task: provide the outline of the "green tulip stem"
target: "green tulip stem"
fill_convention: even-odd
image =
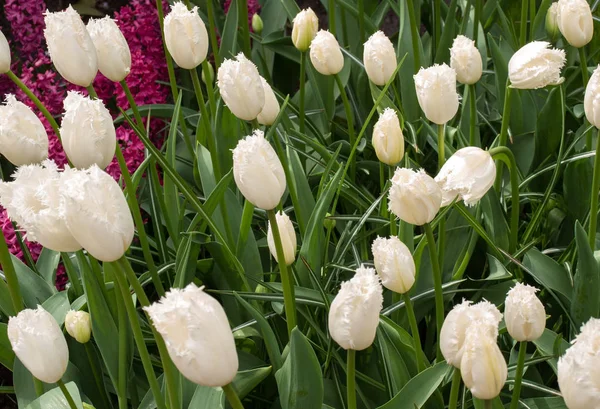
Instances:
[[[135,119],[138,124],[140,128],[144,129],[142,118],[139,111],[138,107],[132,94],[130,89],[127,84],[125,80],[121,80],[120,84],[126,96]]]
[[[57,384],[64,395],[67,401],[70,408],[73,409],[78,409],[70,393],[61,378],[57,382]]]
[[[440,44],[442,28],[441,3],[441,0],[433,0],[434,6],[433,14],[434,24],[433,35],[434,33],[434,38],[432,54],[435,56],[438,48]]]
[[[415,352],[415,356],[417,367],[418,372],[424,371],[425,367],[422,357],[422,350],[419,331],[415,314],[411,299],[407,292],[401,295],[404,299],[404,303],[412,334]]]
[[[519,401],[521,389],[525,358],[526,357],[527,341],[521,341],[519,344],[519,351],[516,371],[515,376],[514,386],[510,409],[517,409],[519,405]]]
[[[334,74],[334,77],[340,92],[340,95],[342,99],[345,110],[347,122],[349,141],[350,145],[353,146],[355,142],[354,126],[353,119],[352,109],[346,92],[341,80],[339,74]],[[355,160],[353,157],[350,166],[350,174],[353,180],[354,179],[355,171]]]
[[[250,40],[248,10],[248,5],[247,0],[237,0],[238,10],[238,25],[240,28],[242,40],[242,46],[244,53],[249,60],[251,57],[251,49]]]
[[[86,89],[88,92],[89,97],[92,99],[99,99],[97,94],[92,84],[90,84],[90,85],[86,87]]]
[[[212,51],[214,58],[216,70],[218,70],[220,64],[219,51],[217,37],[217,30],[215,22],[215,15],[214,6],[212,2],[214,0],[207,0],[206,3],[208,20],[209,28],[209,35],[210,43]]]
[[[13,306],[15,315],[25,308],[17,276],[6,241],[4,234],[0,234],[0,262],[6,281]]]
[[[202,62],[202,68],[209,101],[209,105],[211,110],[211,117],[216,119],[217,111],[214,89],[213,85],[214,75],[214,71],[211,76],[211,69],[209,65],[210,63],[206,60]],[[207,1],[207,4],[211,3]]]
[[[227,399],[232,408],[233,409],[244,409],[243,405],[238,395],[232,385],[233,384],[229,384],[222,387],[223,391],[224,392]]]
[[[484,409],[492,409],[493,407],[493,400],[485,400],[484,403]]]
[[[527,30],[527,25],[528,5],[529,7],[528,1],[524,0],[523,0],[521,6],[520,28],[519,43],[521,47],[525,45],[526,44]]]
[[[335,36],[336,34],[335,13],[335,0],[328,0],[328,27],[330,32]]]
[[[356,373],[355,364],[356,351],[352,349],[347,349],[347,368],[346,372],[347,376],[347,409],[357,409],[356,394],[355,371]]]
[[[299,101],[299,118],[298,116],[299,124],[299,129],[301,133],[305,134],[305,101],[306,63],[306,51],[300,53],[300,78]]]
[[[479,28],[481,17],[482,0],[474,0],[474,13],[473,34],[473,39],[476,45],[478,42],[478,38]]]
[[[445,162],[445,125],[439,125],[437,126],[438,148],[438,171],[440,170]]]
[[[425,223],[424,227],[427,239],[429,253],[433,272],[435,299],[436,323],[437,338],[436,359],[439,363],[442,359],[440,347],[440,333],[444,318],[444,305],[442,287],[442,275],[439,262],[435,240],[432,229],[429,223]]]
[[[596,149],[595,153],[593,177],[590,204],[590,213],[589,238],[589,242],[592,250],[595,250],[595,241],[597,228],[598,206],[598,196],[600,188],[600,128],[598,131],[598,137],[596,143]]]
[[[585,46],[583,46],[578,49],[582,74],[582,81],[584,89],[587,85],[589,78],[588,68],[587,63],[587,59],[586,55]]]
[[[414,64],[414,75],[418,72],[421,66],[420,60],[419,43],[420,38],[419,33],[420,27],[417,26],[415,11],[414,2],[413,0],[407,0],[405,5],[408,9],[408,12],[411,29],[411,33],[412,53]],[[400,0],[400,7],[403,7],[402,2],[404,1]]]
[[[502,117],[501,129],[499,137],[498,147],[502,147],[506,146],[508,138],[508,129],[510,120],[511,108],[510,102],[512,93],[510,85],[510,81],[507,79],[505,91],[503,112]],[[497,192],[499,192],[502,186],[503,168],[503,164],[498,162],[497,167],[497,175],[494,187]]]
[[[451,389],[449,400],[448,409],[457,409],[459,391],[461,382],[461,373],[459,368],[454,368],[454,373],[452,378]]]
[[[476,138],[477,114],[476,103],[477,105],[476,85],[471,83],[468,87],[469,91],[470,122],[469,133],[469,146],[476,146]]]

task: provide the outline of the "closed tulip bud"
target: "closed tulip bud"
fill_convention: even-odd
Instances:
[[[100,72],[105,76],[112,81],[117,82],[123,81],[129,73],[131,68],[131,55],[129,47],[125,38],[114,20],[107,16],[101,19],[90,19],[87,25],[87,29],[90,35],[97,52],[98,66]]]
[[[328,31],[320,30],[310,45],[310,58],[313,65],[316,70],[323,75],[333,75],[337,74],[343,69],[344,63],[344,59],[339,45],[334,35]]]
[[[445,64],[437,65],[427,68],[421,68],[418,73],[414,76],[415,86],[419,104],[428,120],[437,124],[442,125],[446,123],[454,117],[458,110],[459,104],[459,97],[456,88],[456,71]]]
[[[11,54],[9,45],[7,40],[3,33],[0,30],[0,74],[4,74],[10,70],[11,62]]]
[[[71,310],[66,314],[65,321],[65,327],[70,336],[77,340],[80,343],[86,343],[90,340],[91,334],[91,330],[90,313],[83,311],[75,311]]]
[[[0,203],[7,211],[10,218],[17,223],[20,229],[24,231],[28,240],[39,243],[43,246],[58,252],[71,252],[80,250],[81,246],[69,231],[61,215],[60,176],[56,164],[50,160],[46,160],[40,165],[27,165],[19,167],[13,175],[13,182],[0,182]]]
[[[252,29],[255,33],[259,34],[262,32],[263,28],[263,22],[259,14],[255,13],[252,18]]]
[[[587,120],[597,128],[600,128],[600,65],[595,70],[590,78],[586,87],[584,98],[584,109]]]
[[[374,127],[373,132],[372,144],[376,153],[377,157],[381,162],[391,166],[398,164],[404,156],[404,139],[399,120],[395,111],[390,108],[386,108],[379,118]]]
[[[116,145],[116,132],[111,115],[100,99],[92,99],[74,91],[69,91],[64,101],[65,112],[60,131],[64,150],[73,165],[78,168],[88,168],[94,164],[103,169],[109,165],[114,157]]]
[[[557,38],[560,32],[558,25],[558,3],[554,1],[548,9],[546,16],[545,22],[545,26],[546,32],[550,38],[554,42]]]
[[[214,81],[214,69],[212,65],[213,64],[208,63],[206,66],[208,67],[208,74],[209,78],[207,83],[206,72],[204,69],[202,71],[201,78],[203,82],[203,83],[207,85],[210,81],[211,85]]]
[[[43,124],[33,111],[24,104],[16,100],[15,95],[7,94],[5,105],[0,105],[0,153],[4,155],[8,161],[17,166],[38,163],[47,158],[49,144],[47,134]]]
[[[62,77],[73,84],[85,87],[89,86],[96,76],[98,69],[97,53],[93,42],[79,14],[70,5],[66,10],[52,13],[46,11],[45,18],[45,28],[44,33],[50,56],[55,67]]]
[[[382,86],[386,84],[392,76],[397,66],[395,50],[393,44],[385,34],[381,31],[376,31],[367,41],[364,45],[363,60],[366,72],[369,78],[375,85]]]
[[[586,0],[558,0],[557,16],[558,26],[564,38],[574,47],[579,48],[584,46],[590,42],[593,36],[593,19],[590,7]]]
[[[221,65],[217,74],[217,85],[224,102],[233,114],[240,119],[250,121],[256,119],[261,112],[265,104],[265,94],[259,73],[256,66],[245,57],[243,53],[239,53],[234,60],[226,59]]]
[[[299,12],[293,20],[292,39],[293,44],[299,51],[304,52],[308,50],[318,31],[318,18],[310,7]]]
[[[58,324],[52,315],[40,306],[36,309],[24,309],[16,316],[9,319],[7,331],[8,338],[15,354],[34,377],[46,383],[54,383],[60,380],[66,371],[69,361],[69,350],[64,336]]]
[[[372,244],[372,250],[374,257],[375,268],[381,279],[383,286],[396,293],[403,294],[409,291],[412,287],[415,281],[416,267],[412,255],[408,247],[395,236],[388,238],[377,237]]]
[[[262,111],[258,114],[257,119],[260,124],[267,125],[272,125],[279,113],[280,107],[276,97],[271,87],[265,79],[261,76],[261,84],[262,82],[265,98],[265,102]]]
[[[391,181],[392,185],[389,192],[389,210],[403,221],[415,225],[422,225],[431,222],[438,212],[441,204],[442,196],[441,190],[435,180],[426,174],[424,170],[415,171],[405,168],[397,168]]]
[[[73,237],[94,257],[100,261],[111,262],[121,258],[130,245],[134,235],[134,227],[132,217],[125,197],[120,187],[114,179],[95,165],[85,170],[70,169],[63,172],[61,180],[64,207],[63,211],[66,224]]]
[[[169,354],[175,365],[185,377],[196,384],[212,387],[224,386],[230,383],[236,375],[238,368],[238,357],[232,332],[225,312],[217,300],[192,283],[183,289],[172,289],[158,302],[144,308],[150,316],[154,326],[164,339]]]
[[[239,141],[233,152],[233,165],[234,179],[238,188],[247,200],[257,207],[266,210],[273,210],[279,203],[286,187],[286,181],[283,167],[274,149],[264,137],[264,133],[256,129],[253,134]]]
[[[284,254],[285,262],[286,266],[292,264],[295,260],[296,248],[297,242],[295,230],[289,216],[282,212],[278,212],[276,215],[277,224]],[[268,223],[267,241],[269,249],[273,257],[279,262],[277,258],[277,253],[271,224]]]
[[[517,341],[536,341],[543,333],[545,328],[546,316],[544,306],[535,294],[539,290],[534,287],[518,283],[508,292],[506,300],[504,314],[507,329],[510,335]]]
[[[566,59],[564,50],[550,48],[550,43],[542,41],[533,41],[520,48],[511,58],[508,65],[509,79],[513,88],[522,89],[536,89],[545,87],[549,85],[558,85],[565,80],[560,76],[561,70],[565,63]]]
[[[600,320],[592,317],[581,329],[581,333],[572,341],[572,345],[559,360],[557,375],[559,388],[566,405],[570,409],[587,409],[600,407],[600,385],[598,381],[600,377]]]
[[[481,77],[483,68],[481,55],[475,45],[474,41],[462,35],[456,37],[450,50],[451,58],[450,66],[456,71],[456,76],[459,83],[466,84],[475,84]]]
[[[496,342],[496,339],[488,336],[484,328],[478,326],[475,321],[467,332],[464,347],[464,353],[461,361],[460,368],[463,381],[466,387],[470,390],[473,397],[484,400],[489,400],[493,399],[499,395],[506,381],[508,372],[506,362]]]
[[[328,319],[329,332],[332,338],[344,349],[363,350],[371,346],[375,337],[383,302],[382,287],[379,279],[374,269],[362,266],[357,269],[353,278],[341,284],[341,288],[331,304]]]
[[[443,165],[435,179],[442,190],[442,206],[446,206],[453,202],[455,199],[462,200],[469,206],[475,205],[487,192],[493,186],[496,176],[496,166],[489,152],[476,147],[466,147],[455,152]]]
[[[170,13],[164,18],[164,29],[165,43],[169,52],[176,63],[181,67],[185,69],[194,69],[206,59],[208,51],[208,34],[204,23],[198,13],[197,6],[190,10],[180,1],[172,4]]]

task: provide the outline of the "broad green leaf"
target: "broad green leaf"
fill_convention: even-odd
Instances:
[[[26,407],[25,409],[71,409],[67,400],[60,388],[56,387],[41,396]],[[78,409],[83,409],[81,397],[77,386],[74,382],[70,382],[65,385],[75,404]]]
[[[555,351],[557,343],[558,334],[546,328],[543,333],[541,337],[534,341],[533,342],[541,353],[544,355],[549,356],[555,355],[554,359],[547,361],[550,366],[551,366],[555,373],[557,373],[557,365],[558,357],[562,355],[567,350],[570,345],[568,342],[561,337],[559,340],[558,351]],[[558,352],[558,356],[554,354]]]
[[[230,4],[229,10],[226,16],[225,22],[221,36],[221,42],[219,48],[219,57],[221,61],[232,58],[237,54],[238,46],[237,44],[238,40],[238,0],[232,0]]]
[[[559,293],[566,297],[567,301],[571,299],[573,291],[573,285],[567,271],[555,261],[551,258],[541,253],[538,249],[533,248],[525,254],[523,263],[531,273],[533,277],[537,281],[543,286]]]
[[[54,286],[55,283],[56,271],[61,256],[59,252],[54,251],[47,248],[43,248],[38,259],[36,263],[36,267],[39,272],[41,276],[49,285]]]
[[[0,363],[8,369],[12,371],[15,355],[13,351],[7,335],[7,324],[3,323],[0,323]]]
[[[58,291],[55,288],[46,282],[43,278],[38,275],[16,257],[12,254],[11,257],[20,285],[21,291],[25,305],[29,308],[35,308],[41,304]]]
[[[51,314],[60,326],[62,326],[64,322],[66,314],[70,309],[70,303],[68,299],[66,290],[55,294],[45,301],[42,305],[43,308]]]
[[[580,223],[576,221],[575,226],[575,235],[578,257],[576,273],[574,277],[573,294],[571,306],[571,315],[577,328],[587,321],[592,317],[600,317],[600,273],[598,264],[594,257],[593,252],[588,243],[587,235]]]
[[[194,233],[190,232],[184,236],[182,240],[180,241],[175,260],[175,268],[176,272],[175,276],[174,285],[177,288],[183,288],[191,282],[194,277],[196,269],[196,262],[202,246],[197,242],[194,241]]]
[[[540,397],[538,398],[524,399],[523,403],[527,408],[532,409],[568,409],[562,397]]]

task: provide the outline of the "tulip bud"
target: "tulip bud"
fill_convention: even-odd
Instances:
[[[441,204],[442,196],[441,190],[435,180],[426,174],[422,169],[418,172],[405,168],[397,168],[391,181],[392,185],[389,192],[389,210],[403,221],[415,225],[422,225],[431,222],[438,212]]]
[[[266,210],[274,209],[279,203],[286,187],[286,181],[283,167],[274,149],[264,137],[264,133],[256,129],[253,134],[239,141],[233,152],[233,165],[234,179],[238,188],[247,200],[257,207]]]
[[[0,30],[0,74],[6,73],[10,70],[11,62],[11,54],[9,45],[7,40],[3,33]]]
[[[504,315],[507,329],[510,335],[517,341],[536,341],[543,333],[545,328],[546,316],[544,306],[535,294],[538,290],[537,288],[519,283],[517,283],[508,293],[506,298]]]
[[[54,383],[61,379],[67,368],[69,361],[69,350],[64,336],[58,324],[52,315],[40,306],[35,309],[24,309],[15,317],[10,317],[8,323],[7,334],[13,350],[18,358],[34,377],[46,383]]]
[[[566,61],[565,52],[564,50],[548,48],[550,43],[542,41],[533,41],[520,48],[511,58],[508,65],[509,79],[513,88],[522,89],[536,89],[545,87],[549,85],[558,85],[565,80],[560,76],[560,72]]]
[[[60,131],[64,150],[73,165],[78,168],[87,168],[95,164],[103,169],[109,165],[114,157],[116,145],[116,132],[111,115],[100,99],[92,99],[74,91],[69,91],[64,101],[65,112]]]
[[[600,385],[598,384],[600,363],[600,320],[592,317],[581,329],[581,333],[572,341],[572,345],[559,360],[557,375],[559,388],[566,405],[570,409],[587,409],[600,407]]]
[[[546,32],[551,40],[554,42],[557,38],[560,32],[558,25],[558,3],[554,1],[548,9],[546,16],[545,22],[545,26]]]
[[[279,114],[280,108],[279,104],[275,95],[271,87],[266,80],[262,77],[260,77],[264,92],[265,98],[265,103],[262,110],[257,117],[258,122],[263,125],[272,125]]]
[[[409,291],[412,287],[415,281],[416,267],[412,255],[408,247],[395,236],[388,238],[377,237],[372,244],[372,250],[374,257],[374,262],[376,270],[381,278],[383,286],[397,293],[403,294]]]
[[[587,120],[597,128],[600,128],[600,65],[594,71],[586,87],[584,98],[584,109]]]
[[[386,108],[374,126],[373,133],[372,143],[379,161],[388,165],[393,166],[400,162],[404,155],[404,139],[399,120],[395,111],[390,108]]]
[[[257,67],[240,52],[234,60],[226,59],[221,65],[217,74],[217,86],[226,105],[235,116],[241,119],[249,121],[256,119],[262,110],[265,104],[265,95],[263,87]]]
[[[38,163],[47,158],[49,144],[47,134],[43,124],[34,112],[24,104],[16,100],[15,96],[7,93],[5,105],[0,105],[0,153],[4,155],[8,161],[17,166]]]
[[[263,22],[259,14],[255,13],[252,18],[252,28],[255,33],[259,34],[262,32],[263,28]]]
[[[230,383],[236,375],[238,367],[238,357],[232,332],[225,312],[217,300],[192,283],[183,289],[172,289],[158,302],[144,308],[152,320],[154,326],[164,339],[169,354],[175,365],[185,377],[196,384],[212,387],[224,386]]]
[[[169,52],[176,63],[181,67],[185,69],[194,69],[206,59],[208,51],[208,34],[204,23],[198,13],[197,6],[190,10],[180,1],[172,4],[170,13],[164,18],[164,29],[165,43]]]
[[[563,36],[572,47],[581,48],[590,42],[593,36],[593,19],[590,7],[586,0],[558,0],[557,16],[558,26]]]
[[[439,65],[437,64],[428,68],[421,68],[418,73],[414,76],[415,86],[419,104],[428,120],[442,126],[454,117],[458,110],[459,104],[459,97],[456,88],[456,71],[445,64]]]
[[[284,254],[286,265],[290,265],[295,261],[295,257],[297,241],[294,227],[289,217],[284,212],[277,212],[276,218]],[[268,226],[267,239],[269,250],[278,263],[276,247],[270,222],[269,222]]]
[[[310,58],[313,65],[316,70],[323,75],[333,75],[337,74],[343,69],[344,63],[344,59],[339,45],[334,35],[328,31],[320,30],[310,45]]]
[[[310,7],[299,12],[293,20],[292,39],[294,45],[299,51],[304,52],[308,50],[318,31],[318,18]]]
[[[65,327],[70,336],[76,339],[78,342],[83,344],[89,342],[91,335],[91,329],[90,314],[84,311],[77,311],[71,310],[66,314],[65,321]]]
[[[395,50],[393,44],[385,34],[381,31],[376,31],[367,41],[364,45],[363,60],[366,72],[369,78],[375,85],[382,86],[386,84],[392,76],[397,66]]]
[[[129,73],[131,68],[131,56],[129,47],[125,38],[114,20],[107,16],[101,19],[90,19],[87,25],[87,29],[96,49],[99,70],[105,76],[112,81],[117,82],[123,81]]]
[[[476,147],[466,147],[455,152],[444,164],[435,179],[442,190],[442,206],[446,206],[453,202],[456,198],[465,202],[469,206],[475,205],[487,192],[493,186],[496,176],[496,166],[489,152]]]
[[[369,347],[373,342],[375,337],[383,302],[382,287],[379,279],[374,269],[362,266],[357,269],[353,278],[341,284],[341,288],[331,304],[328,319],[329,332],[334,340],[344,349],[363,350]]]
[[[67,227],[75,239],[96,259],[106,262],[111,262],[121,258],[131,244],[134,234],[134,227],[132,217],[125,197],[120,187],[114,179],[94,164],[93,166],[85,170],[69,169],[63,172],[61,180],[64,209],[63,208],[64,217]]]
[[[58,252],[72,252],[82,249],[67,227],[61,215],[60,176],[56,164],[50,160],[46,160],[40,165],[30,165],[20,166],[12,176],[15,181],[9,182],[0,182],[0,204],[7,210],[9,217],[17,223],[20,229],[24,230],[28,240],[39,243],[43,246]]]
[[[482,60],[481,55],[475,45],[474,41],[462,35],[456,37],[450,50],[451,58],[450,66],[455,70],[458,82],[465,84],[474,84],[482,77]]]
[[[464,352],[461,362],[460,367],[462,378],[465,385],[470,390],[473,397],[484,400],[491,400],[498,396],[506,381],[508,372],[506,362],[496,342],[496,339],[488,336],[484,328],[479,326],[476,321],[470,327],[465,337]]]
[[[93,82],[98,70],[97,53],[93,42],[79,14],[70,5],[66,10],[52,13],[46,11],[45,18],[45,28],[44,33],[50,56],[54,65],[63,78],[76,85],[87,87]]]
[[[201,74],[201,78],[204,84],[207,85],[210,81],[211,85],[214,81],[214,69],[211,63],[206,64],[206,65],[208,68],[208,73],[209,79],[208,77],[208,83],[205,75],[206,71],[203,69]]]

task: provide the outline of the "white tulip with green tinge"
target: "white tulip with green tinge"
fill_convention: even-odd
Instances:
[[[123,81],[130,72],[132,63],[130,50],[126,40],[121,31],[114,20],[108,16],[101,19],[90,19],[87,25],[87,29],[95,46],[97,54],[99,71],[105,76],[112,81],[117,82]]]
[[[164,27],[165,43],[169,52],[177,64],[184,69],[193,69],[200,65],[207,57],[208,49],[208,34],[204,23],[198,13],[198,7],[189,10],[183,2],[180,1],[173,4],[170,11],[164,20]]]
[[[316,35],[318,30],[318,19],[313,10],[310,7],[301,11],[294,17],[293,22],[292,34],[291,38],[294,45],[299,51],[304,52],[308,50],[312,41]]]
[[[291,265],[295,260],[297,241],[295,229],[288,215],[280,211],[276,213],[276,219],[284,255],[286,265]],[[273,234],[271,223],[269,221],[267,235],[267,241],[270,252],[277,262],[279,262],[277,255],[276,245]]]
[[[70,336],[77,340],[80,343],[87,343],[90,339],[92,330],[91,325],[90,314],[85,311],[77,311],[71,310],[66,314],[65,321],[65,328]]]

